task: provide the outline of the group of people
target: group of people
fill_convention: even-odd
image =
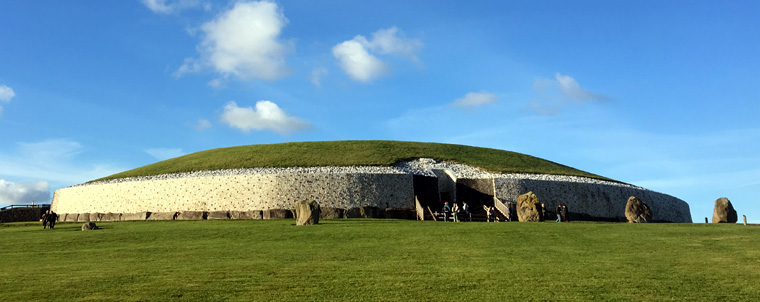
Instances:
[[[43,224],[43,229],[45,229],[49,226],[50,229],[54,229],[55,224],[58,218],[58,215],[54,212],[50,210],[47,210],[42,216],[40,220]]]
[[[569,222],[567,205],[563,204],[559,204],[557,207],[556,212],[557,217],[556,222]]]
[[[441,211],[443,215],[443,221],[448,222],[450,217],[452,217],[454,222],[467,221],[472,221],[472,216],[470,211],[470,207],[467,202],[463,202],[461,207],[458,203],[454,202],[452,207],[448,202],[444,202],[444,205]],[[487,222],[495,222],[498,218],[497,219],[496,208],[493,206],[484,206],[484,210],[486,211],[487,217]]]
[[[471,217],[470,208],[467,202],[463,202],[461,208],[457,202],[453,203],[453,208],[448,202],[444,202],[444,207],[443,205],[442,211],[444,215],[444,221],[448,223],[449,216],[452,215],[455,222],[460,222],[462,217],[466,219],[467,221],[471,221]]]

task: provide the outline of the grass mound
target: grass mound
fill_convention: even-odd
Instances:
[[[244,168],[271,167],[309,167],[332,166],[390,166],[400,161],[417,158],[433,158],[440,161],[450,161],[478,167],[492,172],[511,173],[527,173],[581,176],[609,180],[603,177],[539,158],[523,154],[503,150],[448,144],[389,141],[324,141],[320,142],[301,142],[261,145],[251,145],[214,149],[198,152],[133,169],[96,180],[102,180],[186,172]]]
[[[4,301],[163,301],[174,300],[207,301],[570,301],[754,301],[760,296],[760,285],[757,281],[760,270],[760,227],[729,224],[489,223],[448,223],[424,221],[343,219],[327,220],[316,226],[298,227],[290,220],[97,222],[101,230],[81,232],[81,223],[59,223],[53,231],[43,230],[39,223],[0,224],[1,259],[0,282]]]

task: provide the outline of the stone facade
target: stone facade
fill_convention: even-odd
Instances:
[[[630,196],[635,196],[647,203],[653,214],[653,221],[685,222],[692,223],[689,205],[682,200],[668,195],[625,184],[585,179],[577,177],[568,177],[564,180],[519,179],[503,177],[494,179],[496,196],[504,202],[516,202],[519,195],[532,191],[548,209],[555,209],[558,204],[566,204],[570,213],[588,215],[581,218],[583,220],[592,219],[625,221],[625,207]]]
[[[216,212],[229,213],[229,219],[270,219],[273,212],[293,210],[297,201],[313,200],[318,202],[329,217],[338,216],[353,217],[346,214],[359,209],[373,208],[381,212],[390,209],[405,211],[415,209],[415,193],[423,204],[437,210],[445,200],[468,201],[473,209],[493,204],[492,195],[504,202],[516,202],[519,195],[532,191],[548,209],[555,209],[558,204],[567,204],[572,220],[592,220],[625,221],[625,205],[631,195],[646,201],[653,213],[652,221],[691,222],[690,210],[687,203],[675,197],[627,184],[580,177],[528,174],[495,174],[460,165],[441,167],[430,164],[410,167],[338,167],[243,170],[227,170],[147,177],[136,179],[125,179],[80,185],[56,190],[50,208],[67,221],[83,221],[78,217],[87,213],[107,213],[122,220],[161,219],[159,214],[168,213],[165,217],[176,217],[185,212],[211,213]]]
[[[223,211],[240,211],[282,209],[294,209],[298,200],[315,200],[326,207],[347,209],[364,206],[372,206],[382,208],[414,208],[414,198],[412,174],[357,174],[260,174],[174,178],[88,184],[60,189],[55,192],[51,208],[58,213],[129,213],[151,212],[155,213],[196,211],[200,212]]]

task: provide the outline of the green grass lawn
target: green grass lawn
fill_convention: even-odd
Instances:
[[[79,223],[60,223],[54,231],[43,230],[38,223],[0,224],[0,288],[3,301],[136,301],[199,300],[358,301],[529,300],[710,301],[751,301],[760,296],[760,227],[739,225],[586,223],[452,223],[370,219],[327,220],[316,226],[294,227],[294,220],[100,222],[101,230],[81,232]]]
[[[448,144],[392,141],[324,141],[320,142],[301,142],[261,145],[252,145],[213,149],[190,154],[115,174],[98,180],[198,171],[243,168],[270,167],[308,167],[331,166],[390,166],[400,161],[417,158],[429,158],[466,164],[494,172],[547,174],[581,176],[609,180],[603,177],[539,158],[523,154],[503,150]]]

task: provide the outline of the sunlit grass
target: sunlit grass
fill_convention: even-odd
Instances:
[[[39,224],[19,223],[0,225],[1,258],[0,285],[4,301],[49,300],[65,301],[106,300],[148,301],[153,300],[285,300],[356,301],[529,300],[750,301],[760,296],[760,227],[742,225],[583,223],[451,223],[396,220],[325,220],[321,225],[297,227],[293,220],[100,222],[102,230],[79,232],[81,223],[62,223],[53,231],[43,230]]]

